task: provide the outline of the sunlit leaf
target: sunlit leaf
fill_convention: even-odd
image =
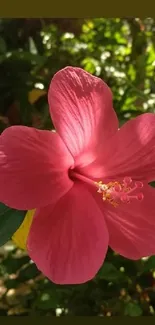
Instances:
[[[16,245],[22,249],[26,250],[26,244],[28,235],[31,225],[33,218],[33,217],[35,210],[31,210],[27,212],[24,219],[22,223],[15,233],[13,234],[12,239],[16,244]]]
[[[127,303],[127,304],[124,311],[124,315],[127,316],[133,316],[133,317],[137,316],[141,316],[143,312],[141,308],[138,304],[131,302]]]

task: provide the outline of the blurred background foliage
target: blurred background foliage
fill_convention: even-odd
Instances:
[[[151,18],[143,19],[123,17],[125,18],[105,19],[106,18],[91,19],[0,19],[0,132],[10,125],[21,124],[43,129],[51,129],[53,126],[49,116],[47,97],[48,86],[53,75],[60,69],[68,65],[81,67],[93,74],[104,79],[112,89],[113,93],[114,107],[118,115],[121,124],[130,119],[142,113],[155,111],[155,20]],[[122,315],[131,316],[154,316],[155,304],[155,256],[147,257],[135,262],[126,259],[109,250],[105,263],[95,278],[91,281],[82,285],[59,286],[48,281],[38,270],[27,254],[10,242],[0,249],[0,315],[47,315],[63,316],[67,315],[88,316],[118,316]]]

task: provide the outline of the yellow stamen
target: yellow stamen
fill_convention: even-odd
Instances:
[[[137,191],[138,188],[142,188],[143,187],[143,183],[141,182],[135,182],[135,185],[133,182],[131,178],[127,177],[125,178],[124,178],[122,182],[114,181],[115,182],[110,182],[106,184],[101,181],[95,183],[98,189],[97,192],[102,194],[102,197],[103,201],[106,201],[113,205],[115,207],[116,207],[121,203],[130,203],[131,198],[132,199],[136,199],[141,201],[143,198],[143,194],[141,193],[137,193],[136,195],[132,195],[133,192]]]

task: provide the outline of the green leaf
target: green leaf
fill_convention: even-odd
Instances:
[[[103,266],[99,272],[98,276],[103,279],[110,281],[117,280],[121,275],[120,273],[114,265],[110,263],[106,262],[103,265]]]
[[[17,257],[13,257],[11,253],[9,254],[8,254],[7,258],[3,261],[3,265],[5,269],[5,273],[10,274],[15,273],[22,267],[30,261],[28,260],[30,260],[28,256]]]
[[[4,244],[10,240],[12,236],[16,231],[19,227],[23,221],[26,213],[26,211],[23,211],[12,209],[1,203],[0,204],[0,246],[4,245]]]
[[[43,310],[47,310],[52,308],[56,308],[58,306],[60,298],[58,293],[55,289],[53,292],[49,290],[44,292],[40,295],[39,296],[36,302],[37,307]]]
[[[142,311],[141,307],[137,304],[132,302],[129,302],[126,306],[124,311],[124,315],[127,316],[131,316],[135,317],[136,316],[140,316],[142,315]]]
[[[3,54],[6,52],[6,45],[5,41],[1,36],[0,39],[0,53]]]
[[[144,263],[143,272],[151,272],[149,271],[155,269],[155,256],[152,256]]]
[[[32,279],[36,277],[40,274],[40,272],[37,267],[34,263],[30,264],[29,264],[25,266],[25,267],[20,270],[18,279],[22,282]]]

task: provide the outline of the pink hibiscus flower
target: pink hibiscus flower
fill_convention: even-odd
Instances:
[[[119,129],[118,122],[112,103],[112,94],[107,85],[100,79],[91,75],[79,68],[68,67],[56,73],[51,83],[48,94],[51,117],[57,132],[39,130],[22,126],[15,126],[7,128],[0,137],[0,201],[13,208],[27,210],[37,208],[28,237],[27,247],[30,256],[42,272],[55,283],[64,284],[83,283],[93,278],[100,268],[106,256],[108,245],[118,253],[130,259],[138,259],[144,256],[155,254],[155,190],[147,184],[155,178],[155,114],[144,114],[128,122]]]

